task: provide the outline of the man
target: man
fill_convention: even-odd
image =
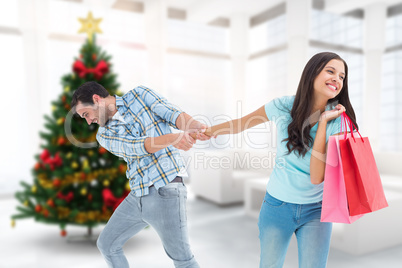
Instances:
[[[190,249],[188,240],[185,203],[187,192],[181,177],[186,172],[178,150],[188,151],[196,141],[189,133],[198,131],[197,138],[203,140],[210,139],[202,133],[207,127],[172,105],[165,99],[152,90],[142,86],[137,87],[127,93],[122,97],[109,95],[105,88],[96,82],[86,82],[75,91],[72,100],[71,105],[77,114],[86,120],[88,124],[96,123],[100,125],[96,138],[101,146],[117,156],[123,157],[127,164],[127,170],[126,174],[129,180],[131,191],[115,211],[97,240],[97,246],[110,267],[124,268],[129,266],[122,248],[126,241],[147,226],[151,225],[157,232],[161,239],[167,255],[173,260],[175,267],[199,267]],[[170,126],[185,132],[171,133]]]

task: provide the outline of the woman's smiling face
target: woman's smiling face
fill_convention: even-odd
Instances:
[[[345,68],[344,63],[340,60],[332,59],[334,60],[329,61],[315,79],[314,82],[314,94],[324,96],[329,99],[336,97],[341,91],[343,86],[343,82],[345,77]]]

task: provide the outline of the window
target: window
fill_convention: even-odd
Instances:
[[[402,30],[402,14],[401,14],[394,16],[390,17],[387,19],[386,28],[386,47],[393,47],[402,44],[402,34],[401,36]]]
[[[382,82],[381,101],[380,118],[381,122],[380,137],[380,149],[386,151],[402,151],[402,142],[400,138],[402,135],[402,86],[400,82],[402,78],[402,71],[400,71],[402,67],[402,50],[398,50],[393,52],[387,53],[383,56],[383,65]]]
[[[383,55],[382,70],[381,107],[380,112],[380,118],[381,122],[380,127],[380,149],[386,151],[402,151],[402,142],[400,138],[402,135],[402,86],[400,82],[402,78],[402,48],[400,47],[402,43],[402,13],[388,18],[387,17],[386,32],[386,53]]]
[[[359,18],[356,18],[348,16],[344,16],[323,11],[319,10],[312,10],[311,14],[312,14],[310,30],[310,39],[326,43],[330,45],[338,45],[345,46],[353,48],[362,48],[363,42],[363,20]]]
[[[271,48],[282,45],[286,44],[286,15],[284,14],[267,21],[250,29],[250,54],[257,53],[265,50]]]

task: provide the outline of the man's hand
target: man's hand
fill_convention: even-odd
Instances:
[[[183,112],[184,113],[181,113],[176,121],[176,125],[178,129],[189,132],[190,136],[194,139],[197,140],[201,140],[203,141],[208,140],[212,137],[207,135],[206,136],[205,132],[208,127],[208,126],[196,120],[189,115]]]
[[[186,151],[190,150],[195,143],[196,141],[195,139],[191,137],[189,132],[183,132],[174,134],[174,140],[172,144],[174,147],[180,150]]]
[[[208,140],[213,137],[212,136],[206,135],[206,131],[208,128],[208,126],[204,124],[201,124],[199,130],[198,128],[196,132],[195,133],[196,135],[195,136],[197,140],[206,141],[204,140]]]
[[[206,136],[205,132],[208,127],[208,126],[194,119],[190,121],[189,128],[190,136],[197,140],[206,141],[204,140],[208,140],[212,137],[207,135]]]

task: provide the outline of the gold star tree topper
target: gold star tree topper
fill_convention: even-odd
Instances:
[[[92,13],[93,12],[89,12],[87,16],[87,18],[78,18],[78,19],[82,25],[81,24],[81,29],[77,32],[80,33],[87,33],[89,41],[92,42],[92,38],[94,33],[102,33],[101,29],[99,28],[99,24],[102,20],[102,18],[100,18],[94,19]]]

